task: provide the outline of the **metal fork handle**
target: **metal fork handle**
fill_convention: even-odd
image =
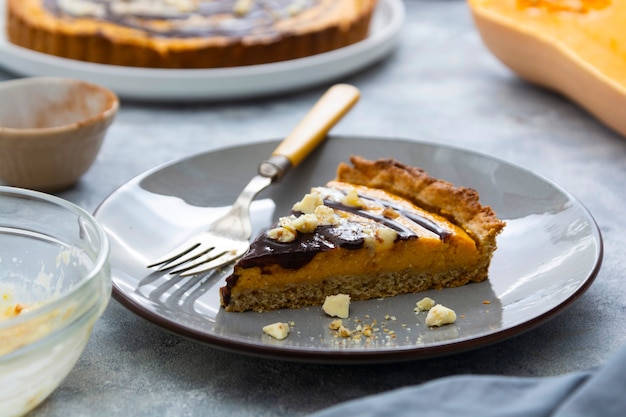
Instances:
[[[300,122],[282,142],[275,149],[270,158],[260,163],[257,176],[250,181],[238,197],[231,208],[225,220],[219,221],[213,224],[210,231],[222,234],[232,234],[235,229],[241,231],[241,237],[248,238],[251,228],[249,221],[241,221],[248,218],[249,205],[259,192],[272,183],[279,181],[291,168],[296,166],[324,140],[328,132],[354,105],[360,97],[360,92],[356,87],[346,84],[335,84],[322,95]]]
[[[251,203],[259,192],[268,186],[272,183],[272,178],[258,175],[252,179],[242,191],[225,216],[219,221],[214,222],[209,229],[209,231],[227,236],[229,235],[236,238],[244,239],[248,239],[252,231],[248,213]]]
[[[259,175],[272,178],[272,182],[279,181],[287,171],[296,166],[312,152],[325,138],[328,132],[354,105],[360,97],[360,92],[356,87],[346,84],[336,84],[327,90],[292,131],[277,147],[270,158],[259,165]]]
[[[290,170],[292,166],[291,161],[287,157],[280,155],[272,155],[270,158],[264,161],[259,164],[258,171],[259,175],[265,177],[270,178],[272,182],[276,182],[280,180],[284,175],[284,174]]]

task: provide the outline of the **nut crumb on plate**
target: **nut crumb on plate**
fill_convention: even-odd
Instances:
[[[337,319],[335,320],[334,320],[330,323],[329,328],[332,330],[337,330],[341,327],[343,323],[341,319]]]
[[[414,310],[417,312],[430,310],[435,304],[434,300],[428,297],[425,297],[416,303],[416,307]]]
[[[338,330],[338,334],[342,337],[349,337],[352,335],[352,331],[351,331],[347,328],[343,326],[340,326]]]

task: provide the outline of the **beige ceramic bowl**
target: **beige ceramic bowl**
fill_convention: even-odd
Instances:
[[[0,82],[0,181],[8,185],[45,191],[57,191],[74,185],[93,163],[100,148],[106,132],[113,120],[119,106],[119,100],[113,92],[100,86],[77,80],[61,78],[35,77]]]

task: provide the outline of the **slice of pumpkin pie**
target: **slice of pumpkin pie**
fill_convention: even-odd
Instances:
[[[480,205],[478,192],[429,176],[423,169],[407,166],[391,159],[372,161],[353,156],[351,165],[340,163],[336,179],[323,186],[315,187],[293,206],[292,212],[260,235],[252,242],[248,253],[237,262],[224,287],[220,288],[221,304],[227,311],[240,312],[248,310],[262,311],[318,305],[322,305],[326,297],[340,293],[349,295],[352,301],[377,298],[464,285],[470,282],[480,282],[488,278],[488,269],[496,244],[496,237],[505,225],[490,207]]]

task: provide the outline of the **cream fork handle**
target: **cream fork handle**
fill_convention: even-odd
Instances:
[[[336,84],[327,90],[325,94],[319,99],[295,128],[278,146],[271,155],[275,157],[287,157],[292,167],[299,165],[325,138],[329,130],[350,110],[360,97],[360,92],[356,87],[346,84]]]

